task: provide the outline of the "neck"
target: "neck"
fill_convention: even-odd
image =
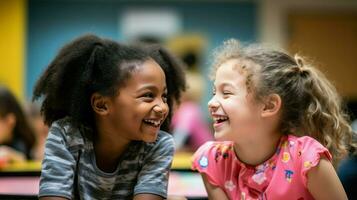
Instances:
[[[116,132],[102,126],[97,126],[97,135],[93,143],[97,167],[106,172],[114,172],[117,167],[119,160],[120,157],[124,152],[129,145],[130,141],[131,140],[127,140],[124,138],[118,138],[118,134]]]
[[[256,166],[263,163],[272,157],[276,151],[278,144],[280,140],[281,136],[280,134],[274,134],[272,135],[267,135],[267,137],[260,137],[259,139],[255,139],[244,143],[239,143],[235,142],[234,144],[234,148],[236,155],[240,161],[244,163],[249,165]]]

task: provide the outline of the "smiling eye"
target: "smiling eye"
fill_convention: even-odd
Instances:
[[[224,99],[228,98],[232,95],[234,94],[230,91],[225,90],[223,91],[222,92],[222,96]]]
[[[154,94],[150,92],[144,94],[140,97],[151,99],[155,98],[154,97]]]
[[[231,95],[232,93],[233,92],[227,91],[223,91],[223,95]]]

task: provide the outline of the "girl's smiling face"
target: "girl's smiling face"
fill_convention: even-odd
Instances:
[[[242,69],[243,65],[249,65],[249,62],[242,62],[236,59],[230,59],[219,66],[215,75],[213,94],[212,98],[208,103],[208,107],[214,122],[213,124],[216,139],[236,141],[238,138],[243,139],[253,133],[260,116],[261,105],[255,101],[253,92],[247,90],[247,76],[246,71]]]
[[[160,126],[167,116],[169,109],[166,99],[167,93],[165,74],[161,67],[156,62],[151,59],[149,59],[131,73],[130,78],[125,82],[124,86],[120,87],[118,95],[112,98],[110,105],[109,118],[111,125],[114,129],[115,134],[127,140],[138,140],[148,142],[155,142]]]

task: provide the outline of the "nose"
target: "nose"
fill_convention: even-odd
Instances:
[[[213,97],[209,100],[208,105],[208,109],[210,112],[215,111],[216,111],[219,106],[219,102],[214,98],[216,97]]]
[[[162,102],[157,104],[153,107],[154,112],[162,114],[166,114],[168,112],[168,108],[169,109],[167,104]]]

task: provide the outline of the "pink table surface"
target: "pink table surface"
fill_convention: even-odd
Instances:
[[[204,187],[201,177],[198,173],[192,172],[181,172],[172,171],[170,174],[168,189],[168,194],[176,196],[197,197],[208,197]],[[0,194],[21,195],[37,195],[39,190],[39,177],[19,177],[16,176],[12,177],[0,177]]]
[[[39,190],[39,182],[40,178],[38,177],[0,177],[0,194],[4,194],[29,195],[37,195]]]
[[[168,194],[171,195],[178,196],[195,197],[207,197],[207,194],[200,174],[195,172],[181,172],[171,171],[170,174],[169,182],[168,187]]]

